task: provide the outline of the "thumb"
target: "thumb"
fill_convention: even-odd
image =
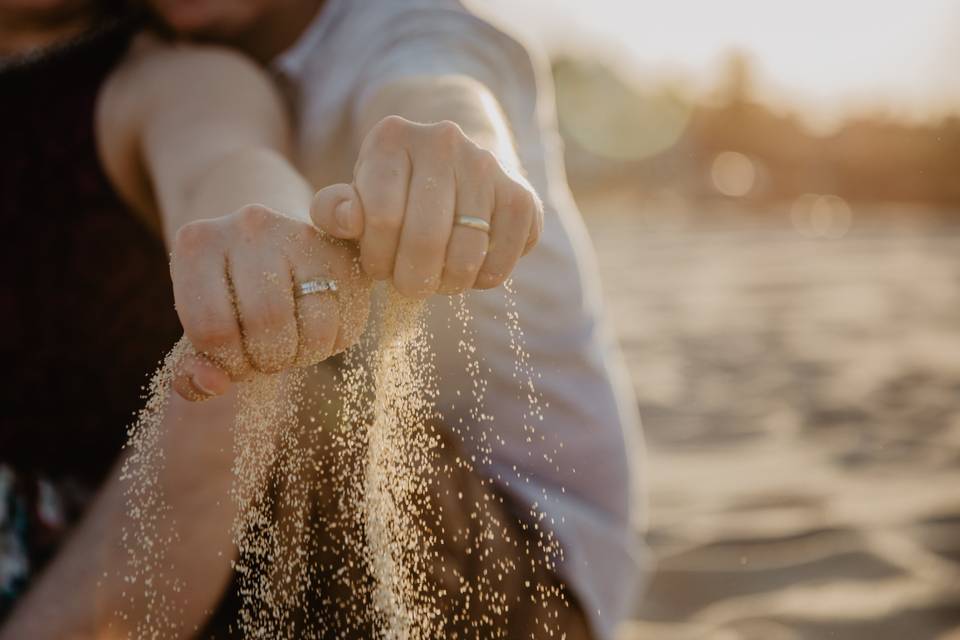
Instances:
[[[222,395],[231,387],[231,381],[229,375],[210,360],[199,354],[192,354],[184,356],[176,366],[172,387],[184,398],[191,401],[198,401]]]
[[[313,222],[318,228],[331,236],[345,240],[357,240],[362,236],[364,225],[362,205],[352,185],[346,184],[334,184],[318,191],[313,198],[310,214]]]

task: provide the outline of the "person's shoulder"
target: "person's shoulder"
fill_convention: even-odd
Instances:
[[[338,23],[343,29],[342,38],[349,43],[362,39],[364,47],[363,55],[375,64],[383,64],[384,58],[399,58],[423,66],[429,63],[439,68],[459,65],[478,70],[482,69],[486,76],[500,76],[504,81],[519,76],[528,85],[532,77],[542,73],[546,58],[535,43],[523,33],[499,19],[495,12],[488,9],[481,12],[471,5],[457,0],[368,0],[361,2],[341,1],[346,7]]]
[[[132,87],[144,88],[174,80],[183,83],[193,82],[216,76],[246,75],[259,76],[263,74],[256,63],[236,50],[220,46],[171,41],[149,32],[144,32],[135,37],[125,57],[111,75],[108,81],[109,86],[119,91]]]
[[[110,129],[123,131],[125,125],[135,129],[152,113],[195,93],[207,96],[221,92],[237,94],[247,91],[252,95],[269,94],[272,86],[266,71],[239,51],[220,46],[169,41],[148,31],[135,36],[124,58],[111,73],[101,90],[98,99],[98,123],[109,123]]]
[[[361,2],[342,0],[342,19],[337,23],[351,31],[362,30],[366,35],[367,41],[390,40],[420,36],[461,36],[474,41],[494,41],[499,44],[525,52],[533,46],[528,38],[501,22],[492,11],[479,11],[473,6],[457,0],[367,0]]]

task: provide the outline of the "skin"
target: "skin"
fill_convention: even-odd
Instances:
[[[407,79],[381,87],[363,107],[360,127],[366,129],[351,185],[339,184],[320,189],[313,199],[310,215],[316,226],[331,236],[359,243],[361,269],[371,278],[390,281],[401,294],[420,299],[436,293],[457,294],[470,289],[490,289],[505,282],[521,257],[535,247],[543,227],[543,206],[520,172],[502,113],[487,88],[469,78],[454,76]],[[281,323],[257,334],[264,352],[281,356],[268,364],[286,366],[291,362]],[[227,390],[230,380],[241,379],[247,370],[207,367],[197,372],[210,396]],[[453,223],[459,214],[484,218],[491,226],[489,233]],[[215,362],[241,361],[240,332],[234,329],[226,339],[232,346],[227,358],[214,358]],[[209,299],[222,301],[220,317],[227,318],[227,296],[219,291]],[[446,113],[455,117],[473,133],[469,136],[461,125],[443,117]],[[206,290],[190,281],[186,291]],[[416,119],[382,113],[402,112]],[[277,300],[276,305],[290,306],[289,300]],[[428,92],[431,101],[421,99]]]
[[[233,521],[236,511],[228,493],[232,482],[234,394],[229,393],[220,398],[198,404],[173,395],[162,426],[162,446],[167,456],[167,465],[160,477],[160,489],[167,497],[171,520],[178,523],[179,544],[169,546],[166,557],[169,575],[176,576],[190,588],[181,594],[160,588],[164,597],[181,605],[181,626],[173,637],[188,638],[207,620],[229,582],[235,551],[227,524]],[[50,564],[32,585],[0,630],[0,640],[110,640],[133,637],[136,624],[147,612],[143,602],[130,602],[126,595],[131,586],[125,582],[127,555],[122,535],[125,527],[132,527],[118,467],[112,472],[98,492],[92,504]]]
[[[179,37],[195,41],[227,45],[242,51],[264,65],[293,43],[323,4],[324,0],[150,0],[146,3]]]
[[[180,318],[199,355],[182,364],[176,388],[192,400],[205,398],[204,388],[223,381],[203,375],[220,370],[210,360],[236,367],[235,376],[319,360],[348,345],[362,331],[370,285],[357,266],[357,250],[322,235],[308,220],[313,191],[284,158],[287,135],[283,110],[266,75],[252,63],[226,50],[165,46],[142,38],[108,81],[99,99],[97,128],[102,160],[116,187],[167,240],[172,251],[171,270]],[[227,525],[235,513],[228,491],[232,477],[232,427],[235,414],[234,398],[227,385],[214,391],[221,397],[203,403],[172,398],[161,429],[167,465],[159,478],[181,538],[168,557],[171,572],[191,587],[184,593],[168,592],[167,597],[182,604],[181,637],[189,637],[214,609],[230,576],[230,561],[235,555]],[[23,598],[0,633],[1,640],[128,637],[136,621],[145,615],[144,603],[127,603],[123,533],[128,513],[118,468],[111,474],[65,546]],[[299,311],[288,306],[293,278],[336,277],[342,286],[337,298],[319,294],[298,301]],[[235,305],[214,305],[228,295],[227,275],[234,286]],[[280,337],[286,349],[263,351],[256,341],[275,342]],[[243,354],[231,361],[231,349]]]
[[[400,292],[421,298],[435,292],[459,293],[470,288],[489,288],[499,285],[515,267],[519,257],[537,243],[543,220],[542,204],[532,188],[522,176],[504,116],[494,96],[481,83],[464,76],[407,77],[384,85],[367,98],[354,132],[360,148],[351,189],[335,184],[317,193],[311,217],[318,226],[333,237],[360,242],[362,266],[375,279],[391,279]],[[237,47],[263,62],[272,58],[292,44],[293,25],[303,26],[302,16],[312,15],[324,4],[315,0],[151,0],[147,2],[160,19],[185,38],[211,40]],[[493,227],[489,243],[480,231],[452,226],[454,215],[469,215],[487,219]]]
[[[372,125],[363,142],[350,188],[337,184],[317,192],[311,214],[316,225],[335,237],[359,240],[363,270],[376,280],[388,280],[404,295],[421,298],[437,293],[456,294],[473,288],[486,289],[498,286],[508,277],[520,258],[536,244],[542,227],[543,209],[534,191],[518,173],[509,171],[494,152],[475,141],[456,122],[446,119],[427,125],[396,115],[390,115]],[[401,101],[409,102],[408,113],[424,112],[413,99],[426,84],[437,90],[431,96],[452,102],[473,92],[481,109],[484,88],[471,86],[468,79],[448,78],[441,82],[431,78],[384,87],[366,108],[371,114],[394,110]],[[491,225],[490,233],[454,223],[457,215],[479,217]],[[348,198],[332,208],[332,201]]]
[[[436,293],[458,294],[472,288],[487,289],[502,285],[521,257],[535,247],[543,227],[543,208],[539,197],[523,176],[505,117],[496,99],[484,85],[464,75],[407,77],[381,85],[366,98],[352,132],[360,149],[352,183],[332,185],[317,192],[309,214],[316,226],[333,237],[358,243],[362,270],[373,279],[389,281],[402,294],[420,299]],[[294,42],[277,36],[290,33],[306,11],[315,12],[323,3],[305,0],[149,0],[152,10],[181,37],[222,42],[239,47],[261,60],[269,60]],[[223,392],[242,372],[225,367],[208,366],[196,372],[210,396]],[[490,234],[454,223],[456,215],[478,216],[491,224]],[[239,359],[235,348],[230,360]]]
[[[185,333],[197,351],[197,357],[184,362],[174,388],[187,399],[200,400],[227,392],[231,383],[258,373],[274,373],[293,367],[314,364],[344,350],[357,339],[365,323],[367,280],[356,265],[356,249],[325,237],[309,220],[311,189],[284,158],[287,134],[283,111],[261,71],[240,57],[221,50],[205,50],[200,61],[195,49],[162,48],[142,43],[112,78],[102,96],[100,117],[105,135],[101,144],[106,165],[117,186],[147,219],[156,219],[171,249],[171,273],[177,310]],[[312,295],[294,299],[295,283],[317,278],[335,279],[341,288],[338,295]],[[203,86],[206,100],[170,107],[178,94],[165,84]],[[171,71],[191,66],[189,82]],[[149,184],[139,166],[150,172]]]
[[[175,386],[182,397],[173,398],[163,427],[169,464],[161,481],[182,534],[169,569],[190,585],[189,599],[183,600],[181,637],[189,637],[211,612],[229,578],[233,549],[225,526],[234,515],[225,491],[230,479],[230,431],[235,413],[230,383],[256,371],[269,371],[311,360],[348,344],[365,311],[366,276],[354,268],[356,257],[365,270],[414,296],[494,286],[503,281],[522,253],[534,245],[542,228],[542,205],[523,177],[502,111],[486,86],[462,76],[427,76],[383,84],[369,95],[352,132],[361,149],[352,184],[331,186],[316,195],[282,157],[287,144],[282,111],[262,73],[222,52],[207,53],[204,64],[181,48],[177,54],[138,51],[111,80],[100,106],[102,155],[116,187],[170,243],[178,312],[199,355],[183,364]],[[122,527],[127,513],[117,472],[113,473],[65,547],[20,604],[0,634],[0,640],[126,637],[142,610],[130,609],[122,619],[113,615],[124,600]],[[320,3],[292,0],[153,0],[154,9],[186,38],[234,44],[263,62],[291,45]],[[318,295],[316,331],[298,326],[287,296],[293,280],[317,275],[343,278],[353,295],[349,326],[340,323],[331,343],[333,314]],[[481,216],[491,220],[491,236],[452,224],[453,215]],[[245,283],[234,287],[239,312],[229,313],[223,301],[231,281]],[[319,236],[316,226],[331,235],[358,241],[358,251]],[[292,332],[314,348],[290,348]],[[293,264],[305,270],[292,275],[282,269]]]
[[[89,27],[94,11],[93,0],[0,0],[0,56],[9,55],[21,55],[32,50],[42,48],[79,34]]]

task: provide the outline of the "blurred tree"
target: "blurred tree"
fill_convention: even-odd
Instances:
[[[712,99],[695,100],[672,88],[677,84],[665,78],[645,84],[634,78],[625,79],[622,70],[596,60],[564,58],[553,63],[561,130],[566,140],[568,171],[575,191],[629,190],[641,195],[668,189],[694,199],[722,197],[709,178],[713,160],[724,151],[735,151],[748,156],[758,171],[757,185],[737,201],[741,206],[768,209],[771,202],[792,201],[804,193],[835,194],[853,202],[911,202],[953,207],[960,207],[960,116],[945,118],[942,122],[917,124],[875,114],[852,118],[827,137],[809,132],[797,114],[779,112],[755,100],[755,61],[745,52],[731,51],[724,59]]]
[[[723,70],[719,87],[720,104],[732,107],[746,104],[752,101],[755,95],[754,86],[754,67],[753,58],[746,52],[734,49],[728,52],[725,57],[722,66]]]

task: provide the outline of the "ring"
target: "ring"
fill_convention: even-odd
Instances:
[[[478,230],[485,233],[489,234],[491,228],[489,222],[482,218],[474,216],[462,215],[456,217],[454,223],[459,225]]]
[[[295,292],[295,298],[298,298],[315,293],[334,292],[338,291],[338,286],[335,280],[329,279],[318,278],[302,282],[296,285]]]

